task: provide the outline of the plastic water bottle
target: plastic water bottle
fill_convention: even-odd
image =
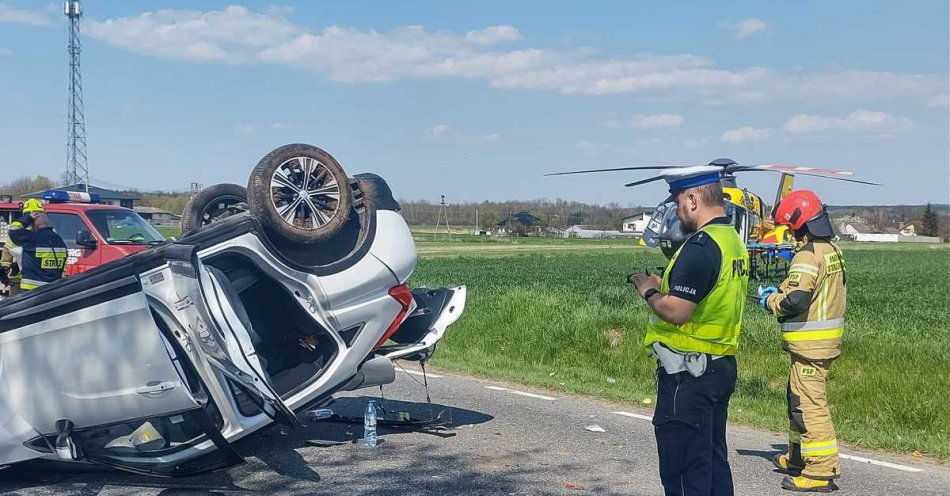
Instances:
[[[364,417],[364,441],[367,447],[375,447],[377,444],[377,432],[376,428],[377,422],[377,411],[375,401],[371,400],[368,404]]]

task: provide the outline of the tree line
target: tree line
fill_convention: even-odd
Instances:
[[[550,200],[546,199],[449,203],[443,206],[436,202],[401,199],[402,214],[411,226],[434,226],[438,222],[444,223],[447,217],[450,226],[488,230],[515,213],[528,212],[548,227],[562,229],[575,225],[583,225],[593,229],[618,230],[623,217],[651,211],[652,207],[630,207],[614,202],[600,205],[560,199]],[[938,236],[945,240],[950,238],[950,204],[928,204],[923,205],[868,206],[854,205],[829,206],[829,214],[835,218],[854,216],[865,219],[870,226],[879,230],[914,221],[918,223],[918,233],[922,235]],[[147,192],[132,190],[124,192],[139,197],[138,205],[155,207],[181,215],[190,197],[190,192]],[[62,182],[43,176],[25,176],[0,184],[0,194],[8,194],[17,199],[26,194],[58,187]]]

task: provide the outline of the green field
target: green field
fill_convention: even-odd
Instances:
[[[519,239],[496,241],[462,239],[434,240],[428,235],[417,235],[420,259],[412,285],[467,284],[470,297],[464,314],[444,339],[433,363],[443,368],[642,405],[654,399],[654,363],[640,345],[649,309],[623,281],[626,274],[665,263],[658,251],[632,246],[632,241],[598,240]],[[843,355],[832,368],[829,392],[839,439],[866,447],[902,452],[915,452],[950,460],[950,285],[950,249],[945,245],[881,245],[845,244],[849,294],[846,334]],[[787,430],[784,402],[788,360],[780,346],[780,335],[774,320],[755,306],[748,308],[741,338],[738,388],[731,405],[731,419],[780,432]]]

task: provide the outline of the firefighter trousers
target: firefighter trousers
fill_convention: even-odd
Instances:
[[[802,468],[802,475],[814,479],[833,479],[840,476],[840,465],[835,432],[827,399],[826,382],[829,370],[834,359],[810,360],[795,354],[790,354],[791,363],[787,394],[787,409],[789,421],[789,462],[792,466]]]

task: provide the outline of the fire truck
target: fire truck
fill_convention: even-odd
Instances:
[[[99,195],[58,190],[47,190],[43,195],[45,210],[55,230],[64,240],[69,251],[64,275],[73,275],[165,242],[165,238],[150,224],[132,210],[120,206],[100,204]],[[0,197],[0,240],[6,240],[7,226],[21,215],[22,202],[13,200],[8,194]]]

